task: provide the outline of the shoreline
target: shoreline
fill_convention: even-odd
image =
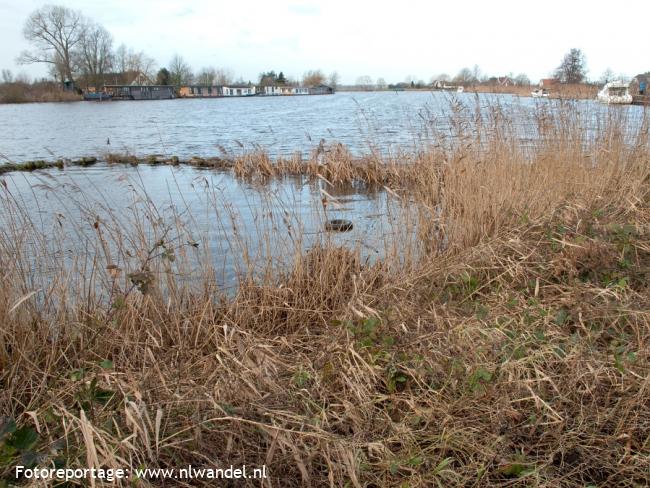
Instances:
[[[102,103],[114,101],[159,101],[183,99],[220,99],[243,98],[264,98],[287,97],[319,96],[327,94],[301,94],[271,95],[263,94],[232,96],[177,96],[169,99],[141,100],[126,100],[122,99],[108,100],[84,100],[82,95],[61,94],[61,98],[50,100],[43,100],[41,96],[17,101],[0,101],[0,105],[16,105],[34,103],[56,103],[89,102]],[[598,85],[582,85],[557,85],[549,88],[551,99],[576,100],[596,100]],[[510,95],[526,98],[532,98],[531,92],[539,86],[535,85],[507,87],[475,85],[465,87],[464,94],[477,94]],[[375,89],[367,90],[344,87],[336,90],[336,92],[347,93],[416,92],[443,92],[456,94],[456,90],[448,90],[432,88],[418,88],[386,89]]]
[[[123,468],[201,466],[224,456],[229,465],[268,466],[269,483],[280,486],[401,486],[606,485],[645,484],[648,469],[650,344],[650,149],[646,124],[630,139],[617,118],[591,138],[574,104],[558,104],[557,125],[538,120],[542,134],[530,156],[512,131],[508,111],[485,114],[486,133],[469,130],[456,143],[398,156],[355,158],[340,144],[321,154],[273,160],[263,150],[229,158],[188,160],[198,167],[225,167],[237,176],[265,183],[277,175],[302,174],[333,183],[362,181],[383,186],[392,206],[379,230],[381,259],[365,260],[360,245],[343,243],[327,234],[303,247],[308,232],[296,212],[279,202],[273,192],[242,202],[255,212],[250,229],[219,185],[199,186],[208,207],[166,201],[156,207],[143,187],[117,177],[129,190],[129,200],[115,210],[95,188],[48,184],[46,190],[65,205],[52,220],[33,208],[28,186],[25,199],[2,180],[0,191],[0,307],[0,446],[8,453],[0,467],[0,479],[13,480],[14,466],[29,458],[43,466]],[[233,287],[226,289],[216,281],[220,253],[242,261]],[[320,185],[299,206],[324,212],[331,201]],[[115,154],[114,164],[146,164],[146,158]],[[151,156],[150,164],[182,164],[179,158]],[[217,229],[216,240],[200,231],[205,222]],[[76,163],[91,166],[100,158],[81,158]],[[195,480],[193,485],[214,486],[214,480]]]

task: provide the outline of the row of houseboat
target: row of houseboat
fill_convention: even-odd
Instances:
[[[234,97],[267,96],[325,95],[334,93],[334,88],[323,84],[311,87],[278,85],[270,86],[242,85],[219,86],[199,85],[189,85],[178,88],[171,85],[105,85],[101,91],[84,92],[84,99],[96,101],[113,100],[161,100],[179,98],[211,98]]]

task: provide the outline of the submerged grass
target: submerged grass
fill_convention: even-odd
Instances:
[[[231,169],[241,177],[264,180],[290,173],[318,176],[333,183],[359,181],[385,186],[419,216],[414,224],[399,219],[394,226],[412,225],[419,238],[370,265],[357,251],[325,243],[306,252],[296,251],[290,269],[258,277],[242,275],[235,294],[226,295],[215,286],[207,260],[197,286],[186,286],[175,278],[183,265],[183,253],[195,243],[175,242],[154,212],[125,232],[96,219],[93,243],[76,271],[61,266],[47,283],[38,279],[24,249],[41,258],[47,253],[45,239],[29,229],[20,205],[3,200],[12,211],[0,238],[0,414],[0,477],[12,484],[14,465],[101,467],[267,466],[267,481],[241,480],[241,485],[300,486],[645,486],[650,475],[650,312],[650,153],[645,122],[631,135],[613,120],[594,137],[587,137],[569,108],[563,128],[545,128],[533,147],[523,147],[502,117],[486,121],[485,132],[458,133],[454,139],[416,154],[355,159],[341,145],[323,150],[306,162],[297,157],[272,162],[264,153],[245,154],[234,161]],[[138,254],[128,265],[117,257],[128,238]],[[140,486],[172,484],[172,480],[140,479],[122,483]],[[194,479],[184,485],[212,485],[215,481]]]

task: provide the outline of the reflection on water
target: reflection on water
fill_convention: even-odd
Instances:
[[[220,150],[237,151],[244,145],[249,148],[258,144],[274,154],[287,154],[312,148],[322,139],[343,142],[358,150],[367,151],[374,139],[393,143],[408,144],[415,137],[407,121],[411,113],[432,99],[429,93],[402,94],[368,93],[340,93],[332,96],[284,97],[253,97],[229,99],[179,99],[167,101],[128,102],[8,105],[0,106],[0,153],[14,161],[95,155],[108,151],[127,151],[138,154],[165,153],[182,157],[219,155]]]
[[[111,152],[128,152],[139,155],[158,153],[182,157],[222,155],[223,151],[236,153],[259,145],[274,155],[290,155],[297,151],[307,153],[322,140],[341,142],[357,153],[364,153],[374,148],[385,150],[399,148],[413,151],[443,135],[455,133],[449,119],[457,115],[457,101],[470,109],[466,115],[471,123],[476,108],[484,113],[487,121],[501,110],[514,108],[521,120],[519,129],[522,137],[534,137],[539,114],[547,109],[555,110],[567,102],[498,95],[451,94],[440,92],[363,92],[359,93],[339,93],[327,96],[285,97],[252,97],[228,99],[182,99],[159,101],[86,102],[46,104],[0,105],[0,154],[13,162],[40,159],[74,158]],[[600,117],[614,110],[637,117],[643,113],[642,107],[633,106],[609,108],[590,101],[570,102],[585,113],[585,128],[596,127]]]
[[[201,271],[206,256],[222,284],[233,283],[236,276],[248,276],[271,263],[285,269],[297,251],[303,252],[325,240],[357,249],[368,259],[417,247],[398,244],[413,239],[410,209],[386,191],[370,193],[354,188],[324,188],[325,182],[296,178],[277,179],[258,186],[235,179],[231,173],[187,167],[115,167],[99,164],[93,167],[6,174],[1,180],[8,184],[0,189],[0,235],[5,241],[21,234],[15,253],[27,253],[41,275],[59,266],[61,260],[78,267],[78,259],[97,259],[128,269],[148,258],[137,253],[162,238],[177,258],[186,260],[185,269]],[[0,155],[11,161],[68,158],[124,151],[141,155],[162,153],[183,158],[238,153],[260,145],[273,156],[309,152],[322,140],[341,142],[358,154],[376,149],[417,151],[427,145],[461,144],[465,137],[473,143],[513,142],[519,150],[534,152],[535,140],[562,138],[590,142],[613,119],[621,129],[638,126],[644,115],[643,107],[604,107],[589,101],[569,102],[504,96],[418,92],[342,93],[329,96],[177,100],[171,101],[0,105]],[[337,234],[323,232],[324,219],[347,218],[355,224],[352,232]],[[563,111],[566,107],[578,123],[563,125]],[[322,189],[332,196],[325,212]],[[32,233],[22,231],[25,222],[34,229]],[[18,207],[24,214],[12,214]]]
[[[393,224],[401,217],[399,201],[385,192],[368,192],[361,189],[326,187],[324,182],[292,177],[274,180],[258,185],[235,179],[230,172],[210,171],[187,167],[118,167],[100,164],[87,168],[69,168],[64,171],[51,170],[29,173],[12,173],[4,178],[6,188],[0,186],[3,202],[0,211],[0,229],[3,240],[10,239],[23,224],[16,219],[16,207],[25,212],[23,220],[34,228],[27,233],[30,241],[20,248],[38,268],[36,275],[59,269],[61,261],[81,269],[78,259],[95,259],[127,269],[137,268],[145,258],[137,251],[150,248],[161,238],[175,258],[185,258],[182,268],[191,276],[199,276],[207,256],[220,284],[230,285],[239,277],[255,274],[258,269],[268,272],[269,259],[278,268],[286,269],[296,254],[328,241],[358,250],[364,258],[371,261],[393,250],[405,236],[405,229],[395,229]],[[352,231],[343,233],[324,232],[324,220],[337,218],[352,220],[354,227]],[[325,189],[328,201],[326,208],[321,204],[324,194]],[[43,260],[43,248],[48,248],[48,258]],[[41,242],[33,236],[45,236],[46,242]],[[165,252],[162,247],[155,252]]]

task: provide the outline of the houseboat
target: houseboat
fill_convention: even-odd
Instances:
[[[631,104],[633,100],[632,96],[629,92],[629,84],[621,81],[613,81],[608,83],[598,92],[597,99],[599,102],[609,104]]]
[[[175,98],[175,91],[173,86],[169,85],[105,85],[104,90],[106,93],[111,95],[112,99],[117,100],[156,100],[171,99]]]
[[[309,88],[305,87],[286,86],[282,85],[277,85],[275,86],[266,86],[260,87],[260,94],[267,96],[277,96],[302,95],[309,95],[310,93]]]
[[[549,93],[547,89],[545,88],[539,88],[531,92],[532,97],[535,98],[547,98],[549,97]]]
[[[108,93],[103,91],[96,92],[92,92],[88,91],[89,92],[84,92],[83,97],[85,101],[110,101],[112,98],[111,94]]]
[[[324,84],[320,84],[318,85],[309,87],[308,91],[310,95],[323,95],[334,94],[334,88],[330,86]]]
[[[188,85],[180,87],[179,92],[179,96],[185,98],[215,98],[223,96],[222,88],[221,86],[201,85]]]
[[[256,87],[252,85],[232,85],[230,86],[222,86],[222,92],[224,97],[235,97],[252,96],[256,95]]]

